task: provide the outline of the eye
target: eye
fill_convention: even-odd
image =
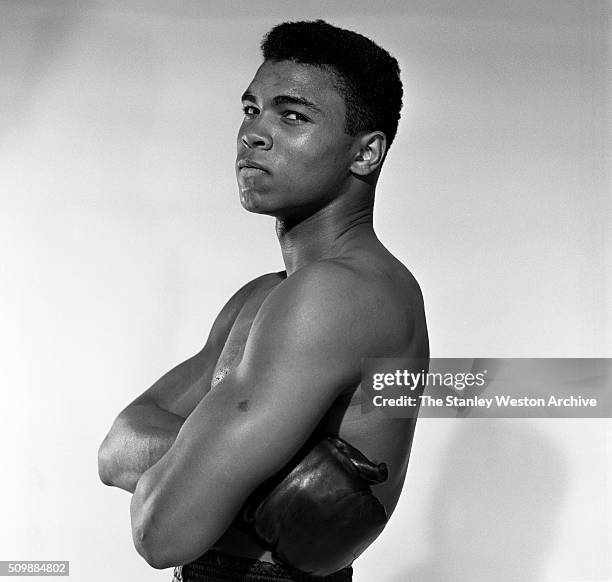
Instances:
[[[295,111],[286,111],[283,115],[284,118],[290,121],[297,122],[306,122],[310,121],[307,117],[300,113]]]
[[[252,105],[244,105],[242,108],[243,112],[245,116],[250,116],[255,115],[259,112],[258,108]]]

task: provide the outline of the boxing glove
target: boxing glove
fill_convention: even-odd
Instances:
[[[387,521],[385,508],[371,491],[370,485],[384,482],[388,477],[385,463],[373,464],[359,450],[337,437],[327,436],[315,442],[314,446],[307,445],[285,469],[258,488],[245,504],[242,517],[264,546],[272,551],[274,559],[311,575],[324,576],[350,565],[382,531]]]

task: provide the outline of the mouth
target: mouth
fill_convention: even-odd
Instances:
[[[240,159],[237,164],[237,168],[240,170],[247,169],[251,169],[258,170],[264,172],[268,172],[266,167],[258,163],[248,159]]]

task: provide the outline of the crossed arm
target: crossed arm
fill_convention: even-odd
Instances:
[[[242,359],[238,366],[201,399],[183,423],[167,452],[138,478],[131,504],[132,532],[136,548],[153,567],[163,568],[191,561],[211,547],[231,523],[252,490],[283,467],[306,440],[333,402],[346,387],[358,385],[361,357],[383,351],[389,335],[384,323],[375,319],[368,293],[354,291],[360,288],[345,267],[319,266],[296,273],[272,291],[263,304],[253,324]]]
[[[229,300],[217,317],[204,347],[200,352],[172,369],[122,411],[112,425],[111,429],[99,448],[98,459],[99,476],[103,483],[120,488],[133,493],[142,474],[159,460],[169,449],[186,419],[209,389],[214,365],[225,342],[231,326],[244,302],[260,279],[256,279],[243,287]]]
[[[100,478],[104,484],[117,487],[133,493],[142,474],[159,460],[167,451],[173,443],[185,419],[161,408],[151,399],[141,398],[139,403],[133,403],[122,412],[113,424],[112,428],[99,449],[98,461]]]

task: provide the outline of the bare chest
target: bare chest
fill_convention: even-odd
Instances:
[[[213,388],[239,364],[244,353],[244,349],[254,321],[264,301],[274,287],[259,289],[249,297],[241,309],[230,330],[224,345],[220,353],[214,368],[211,380],[211,388]]]

